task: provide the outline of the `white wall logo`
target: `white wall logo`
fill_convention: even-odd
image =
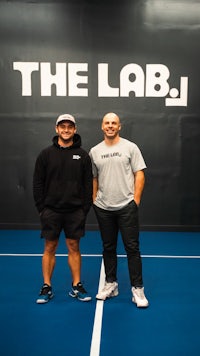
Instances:
[[[187,106],[188,100],[188,77],[183,76],[178,78],[179,82],[178,88],[170,87],[169,83],[170,75],[170,71],[166,65],[162,64],[147,64],[145,72],[140,65],[133,63],[129,63],[122,68],[119,74],[119,83],[118,87],[112,87],[109,83],[109,63],[99,63],[97,68],[98,74],[98,97],[129,97],[133,92],[135,97],[151,97],[156,98],[160,97],[165,99],[165,106]],[[35,71],[39,72],[40,76],[40,91],[41,96],[52,96],[52,85],[56,86],[56,96],[66,96],[87,97],[90,95],[88,85],[89,80],[88,73],[88,63],[55,63],[56,73],[52,75],[51,67],[51,63],[47,62],[13,62],[13,70],[21,72],[21,78],[22,96],[31,96],[35,94],[32,91],[32,76]],[[133,100],[132,95],[129,99]],[[131,79],[133,76],[134,80]]]

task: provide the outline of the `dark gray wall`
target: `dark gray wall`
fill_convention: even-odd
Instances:
[[[200,146],[199,87],[200,69],[199,65],[200,15],[200,1],[175,0],[73,1],[65,1],[0,1],[0,122],[1,126],[0,157],[1,174],[0,179],[0,228],[39,228],[39,221],[32,197],[32,176],[35,160],[40,150],[51,143],[51,139],[54,134],[54,121],[59,114],[67,112],[76,116],[78,124],[78,130],[82,137],[83,147],[88,150],[102,139],[102,134],[100,129],[102,116],[107,112],[113,111],[119,114],[123,124],[122,135],[138,144],[142,151],[148,167],[146,174],[146,185],[141,206],[141,229],[182,230],[200,230],[200,170],[199,166]],[[66,89],[65,95],[56,92],[56,85],[52,86],[50,96],[41,94],[41,63],[51,63],[51,74],[57,74],[56,63],[66,64],[66,75],[60,79]],[[79,73],[81,82],[86,78],[88,82],[79,86],[87,90],[87,96],[70,95],[73,83],[69,71],[69,63],[87,63],[87,71]],[[139,78],[134,70],[128,77],[129,83],[137,80],[137,92],[124,97],[121,90],[127,87],[123,77],[120,84],[120,73],[126,65],[135,63],[144,76]],[[108,63],[108,83],[111,88],[119,88],[119,95],[100,96],[98,90],[103,74],[98,74],[99,63]],[[31,96],[26,87],[29,77],[14,67],[21,63],[35,62],[39,69],[31,73]],[[92,210],[88,218],[88,228],[96,228],[96,221]],[[159,71],[160,65],[169,70],[169,78],[165,79]],[[155,64],[155,75],[149,73]],[[171,105],[167,105],[167,98],[171,101]],[[153,87],[152,92],[147,91],[149,87]],[[25,94],[21,91],[24,86]]]

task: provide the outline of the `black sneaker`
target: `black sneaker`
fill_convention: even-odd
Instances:
[[[90,301],[92,299],[84,288],[81,282],[79,282],[76,286],[72,286],[72,288],[70,292],[69,291],[69,296],[73,297],[71,298],[76,298],[81,301]]]
[[[41,289],[40,292],[38,299],[37,298],[36,303],[40,304],[47,303],[52,297],[53,299],[52,287],[47,284],[44,284]]]

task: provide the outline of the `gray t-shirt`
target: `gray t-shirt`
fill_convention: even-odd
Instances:
[[[126,206],[131,201],[134,199],[134,173],[147,167],[146,166],[141,152],[136,144],[126,139],[120,137],[119,143],[111,146],[107,145],[104,140],[92,148],[89,153],[92,160],[93,176],[98,178],[98,190],[96,199],[94,204],[99,207],[106,210],[118,210]]]

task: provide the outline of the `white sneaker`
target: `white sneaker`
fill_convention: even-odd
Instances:
[[[114,297],[118,295],[118,283],[116,282],[105,282],[104,288],[96,295],[96,299],[102,300],[106,300],[106,298]]]
[[[144,287],[140,288],[138,288],[132,287],[132,293],[133,295],[132,300],[135,304],[136,302],[137,307],[148,307],[149,303],[145,296],[144,291]]]

